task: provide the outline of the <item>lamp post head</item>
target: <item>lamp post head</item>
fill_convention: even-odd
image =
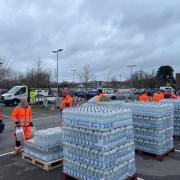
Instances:
[[[58,49],[60,50],[55,50],[51,52],[56,53],[62,51],[63,51],[63,49]]]
[[[129,65],[126,67],[135,67],[137,65]]]

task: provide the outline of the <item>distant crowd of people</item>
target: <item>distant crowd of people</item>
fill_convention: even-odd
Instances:
[[[139,98],[140,101],[142,102],[146,102],[150,101],[155,102],[159,102],[165,98],[164,96],[164,92],[163,90],[159,90],[155,92],[152,97],[149,96],[146,91],[141,92]],[[169,98],[174,99],[179,99],[180,97],[173,92],[173,91],[168,92],[170,93]]]

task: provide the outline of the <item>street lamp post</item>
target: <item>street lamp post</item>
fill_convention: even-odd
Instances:
[[[132,79],[133,67],[137,66],[135,65],[128,65],[127,68],[128,66],[131,70],[131,90],[132,92],[133,83]]]
[[[120,89],[121,87],[121,80],[122,74],[119,74],[120,78]]]
[[[72,70],[73,74],[73,98],[74,96],[74,74],[76,70],[77,69],[74,69]]]
[[[57,98],[58,96],[59,89],[58,82],[58,60],[59,56],[58,58],[58,53],[64,49],[60,49],[58,50],[52,51],[52,52],[57,54],[57,70],[56,74],[57,78]]]

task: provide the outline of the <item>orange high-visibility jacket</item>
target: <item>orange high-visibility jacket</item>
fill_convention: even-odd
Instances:
[[[161,100],[161,96],[157,93],[155,93],[152,98],[152,101],[155,102],[159,102]]]
[[[139,100],[142,102],[146,102],[149,101],[149,97],[148,97],[147,93],[143,93],[143,94],[139,96]]]
[[[164,95],[161,91],[159,94],[160,98],[161,99],[159,100],[164,99]]]
[[[72,107],[73,101],[72,97],[69,95],[66,96],[66,97],[61,100],[61,108],[63,109],[67,107]]]
[[[24,108],[20,106],[15,107],[12,113],[12,118],[14,122],[14,123],[19,122],[21,125],[22,126],[24,127],[29,126],[32,121],[32,111],[30,105],[29,107],[29,104],[27,108]]]

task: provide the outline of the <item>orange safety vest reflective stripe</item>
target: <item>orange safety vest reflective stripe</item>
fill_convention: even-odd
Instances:
[[[30,105],[29,107],[29,104],[27,108],[24,108],[20,106],[15,107],[12,113],[12,118],[14,122],[14,123],[19,122],[21,125],[22,126],[24,127],[29,126],[32,121],[31,116],[32,118],[32,111]]]
[[[72,107],[73,101],[71,96],[69,95],[66,96],[66,97],[61,100],[61,108],[63,109],[67,107]]]
[[[145,93],[143,93],[143,94],[139,96],[139,100],[142,102],[146,102],[149,101],[149,98],[147,94]]]

